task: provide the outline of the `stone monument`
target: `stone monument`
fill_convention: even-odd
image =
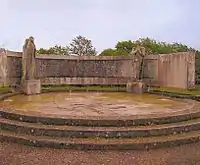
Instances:
[[[147,85],[143,80],[144,64],[144,58],[147,54],[145,47],[143,47],[142,43],[138,41],[136,47],[133,47],[132,51],[131,51],[130,55],[133,55],[134,57],[134,61],[137,62],[138,62],[139,66],[139,71],[137,75],[137,81],[135,82],[128,82],[127,85],[127,92],[132,93],[142,94],[143,93],[147,91],[148,89]]]
[[[34,39],[32,36],[25,40],[25,43],[23,47],[22,60],[22,71],[21,84],[23,93],[28,94],[26,95],[37,94],[41,93],[41,85],[40,80],[36,79],[35,76],[35,69],[36,53],[36,49],[34,41]]]

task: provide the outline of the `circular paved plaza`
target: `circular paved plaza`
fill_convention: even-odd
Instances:
[[[38,95],[27,96],[25,95],[20,95],[11,97],[1,102],[0,101],[0,106],[15,113],[22,113],[25,115],[42,116],[46,116],[62,118],[95,119],[93,118],[102,119],[132,119],[136,117],[150,117],[151,115],[155,116],[157,115],[162,116],[166,115],[167,116],[176,113],[181,113],[185,111],[183,110],[189,109],[195,105],[193,104],[199,104],[194,101],[190,100],[176,99],[169,98],[162,96],[151,95],[149,94],[138,95],[126,93],[114,93],[80,92],[61,92],[59,93],[45,93]]]

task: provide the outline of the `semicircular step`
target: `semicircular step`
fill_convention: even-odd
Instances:
[[[200,118],[198,119],[191,120],[182,122],[167,124],[158,125],[140,126],[118,127],[103,127],[81,126],[69,126],[59,125],[61,126],[53,125],[45,125],[37,123],[29,123],[11,120],[3,118],[0,118],[0,129],[2,130],[11,131],[17,133],[25,134],[29,135],[40,136],[65,137],[88,138],[93,138],[97,137],[104,138],[135,138],[140,137],[157,136],[175,134],[192,131],[195,131],[200,130]]]
[[[41,137],[36,136],[28,135],[17,134],[12,132],[1,131],[0,134],[0,141],[14,142],[17,143],[34,146],[39,147],[45,147],[58,148],[71,149],[94,150],[143,150],[164,147],[168,147],[177,146],[181,144],[186,144],[194,142],[200,141],[200,131],[197,131],[180,134],[173,135],[167,136],[147,137],[143,138],[139,138],[117,139],[95,138],[55,138],[44,136],[39,136]]]
[[[193,111],[188,110],[184,112],[171,114],[168,116],[160,116],[155,117],[143,118],[140,116],[131,117],[126,119],[122,119],[118,118],[114,119],[86,119],[77,119],[75,118],[71,119],[65,118],[61,118],[42,116],[30,116],[23,114],[16,113],[2,110],[0,110],[0,117],[24,122],[35,123],[39,123],[47,125],[63,125],[90,126],[99,126],[104,127],[104,126],[108,127],[119,126],[142,126],[158,124],[164,124],[180,122],[198,118],[200,118],[200,110],[198,106],[198,109],[192,110]]]

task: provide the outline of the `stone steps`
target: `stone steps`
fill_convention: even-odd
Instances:
[[[153,149],[163,147],[168,147],[177,146],[182,144],[186,144],[195,142],[200,141],[200,131],[197,131],[180,134],[173,135],[167,136],[147,137],[143,138],[132,138],[122,139],[94,138],[53,138],[45,136],[34,136],[30,135],[18,134],[11,132],[1,131],[0,134],[0,141],[14,142],[27,145],[39,147],[44,147],[59,148],[70,149],[93,150],[140,150]]]
[[[199,107],[193,107],[193,109],[187,109],[183,111],[175,113],[170,113],[168,116],[160,114],[158,115],[138,116],[130,116],[126,118],[114,118],[116,119],[106,118],[101,119],[97,118],[81,118],[83,119],[76,118],[58,117],[44,116],[40,116],[28,115],[21,113],[14,113],[14,111],[9,111],[0,109],[0,117],[7,118],[5,119],[15,120],[23,122],[34,123],[39,123],[47,125],[61,125],[82,126],[87,126],[108,127],[114,127],[141,126],[145,126],[152,125],[165,124],[181,122],[190,120],[200,118],[200,111]]]
[[[18,121],[11,120],[3,118],[0,118],[0,126],[1,130],[9,131],[17,133],[25,134],[29,135],[40,136],[63,137],[89,138],[97,138],[95,137],[104,138],[132,138],[143,137],[158,136],[174,134],[200,130],[200,118],[198,119],[190,120],[182,122],[168,124],[156,125],[140,126],[118,127],[101,127],[79,126],[71,126],[63,125],[59,126],[53,125],[45,125],[37,123],[29,123]]]
[[[131,150],[141,150],[165,147],[170,147],[200,141],[200,112],[199,105],[191,106],[193,108],[178,111],[175,113],[152,115],[140,116],[129,116],[126,118],[91,118],[67,118],[67,116],[61,117],[57,116],[42,116],[29,112],[28,115],[19,111],[6,110],[0,109],[0,141],[14,142],[39,147],[49,147],[58,148],[92,150]],[[6,98],[10,96],[10,94],[7,96],[1,96]]]

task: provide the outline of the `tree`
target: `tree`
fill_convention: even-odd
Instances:
[[[101,52],[102,53],[98,55],[102,56],[112,56],[116,54],[116,51],[114,49],[108,48],[110,49],[105,49],[105,50]]]
[[[77,37],[73,39],[71,44],[70,45],[70,52],[71,54],[75,54],[79,56],[93,56],[97,54],[96,50],[93,46],[91,40],[90,40],[85,37],[81,36],[77,36]]]
[[[38,54],[46,54],[61,55],[69,55],[69,47],[67,46],[56,45],[52,47],[51,47],[48,49],[41,48],[38,50],[37,51]]]
[[[148,53],[149,54],[163,54],[179,52],[192,51],[194,51],[194,49],[190,48],[187,46],[180,43],[172,43],[172,44],[164,42],[158,42],[152,39],[148,38],[139,38],[138,40],[134,41],[129,40],[127,41],[121,41],[117,43],[114,50],[112,55],[129,55],[133,47],[136,47],[137,43],[141,43],[145,48],[145,49]],[[103,54],[102,52],[101,54]]]
[[[36,53],[39,54],[53,54],[51,53],[50,53],[49,49],[40,48],[39,50],[36,50]]]
[[[125,55],[129,55],[132,49],[135,45],[135,43],[130,40],[126,41],[121,41],[117,43],[114,49],[111,49],[111,48],[103,50],[100,54],[102,56],[112,56]]]
[[[52,52],[57,55],[69,55],[69,47],[67,46],[63,47],[65,46],[56,45],[55,46],[50,48],[50,50],[49,48],[50,52]]]
[[[126,55],[130,54],[130,53],[132,49],[136,44],[130,40],[126,41],[122,41],[117,43],[115,47],[116,51],[116,55]]]

